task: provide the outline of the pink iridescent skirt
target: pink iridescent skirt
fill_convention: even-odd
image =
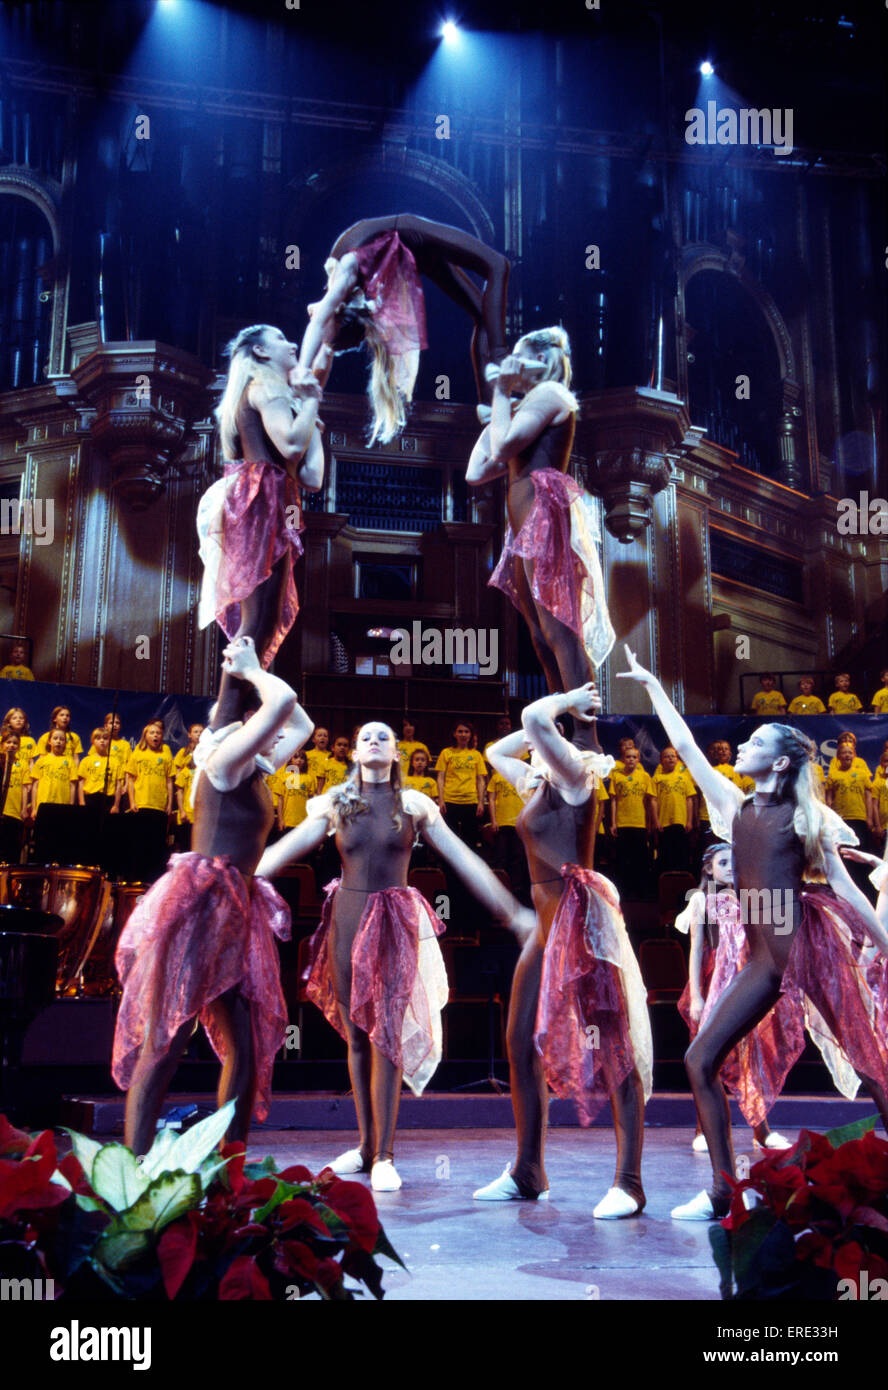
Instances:
[[[544,468],[530,472],[536,500],[516,537],[508,527],[503,553],[489,583],[505,592],[520,613],[521,607],[518,576],[526,561],[532,562],[530,586],[534,601],[577,635],[596,668],[605,660],[616,638],[608,611],[597,545],[601,538],[592,499],[571,477],[555,469]]]
[[[545,947],[534,1039],[549,1087],[561,1098],[573,1098],[582,1125],[590,1125],[611,1094],[636,1069],[643,1085],[645,1099],[650,1097],[652,1085],[652,1045],[645,987],[627,934],[614,885],[595,872],[570,863],[561,868],[564,885]]]
[[[225,1062],[225,1037],[215,1022],[213,1002],[236,986],[250,1003],[257,1087],[253,1112],[260,1122],[268,1113],[274,1057],[285,1041],[287,1022],[275,937],[286,941],[290,935],[290,910],[267,881],[259,876],[247,881],[225,856],[210,858],[191,852],[171,856],[167,871],[137,904],[120,936],[115,961],[123,992],[114,1035],[112,1074],[120,1089],[129,1088],[137,1062],[147,1056],[159,1061],[182,1025],[198,1016],[219,1059]]]
[[[394,1065],[403,1071],[405,1081],[418,1096],[423,1090],[440,1062],[442,1051],[441,1012],[450,995],[437,936],[445,929],[417,889],[390,888],[369,894],[350,953],[352,970],[351,996],[348,1005],[349,1018]],[[336,1030],[347,1039],[335,991],[330,959],[330,938],[333,927],[334,901],[341,882],[337,879],[327,886],[321,921],[309,944],[309,965],[305,973],[306,993]]]
[[[297,617],[299,606],[293,574],[293,555],[302,555],[302,515],[298,485],[283,468],[267,459],[225,464],[225,474],[204,493],[198,505],[197,526],[204,569],[198,619],[201,629],[216,620],[230,640],[240,627],[240,606],[271,574],[275,566],[284,557],[285,568],[276,624],[271,638],[259,656],[262,665],[267,669]]]
[[[373,303],[372,310],[375,326],[391,354],[397,358],[427,347],[425,306],[422,286],[413,253],[401,241],[396,230],[382,233],[354,251],[357,260],[366,298]]]
[[[787,1058],[796,1059],[804,1049],[804,1018],[795,999],[784,993],[762,1021],[733,1048],[723,1062],[719,1075],[722,1082],[734,1097],[745,1120],[753,1128],[764,1122],[780,1093],[788,1073]],[[713,970],[699,1027],[703,1028],[719,999],[747,963],[749,952],[746,932],[741,920],[738,900],[732,893],[721,892],[715,897],[719,936],[717,949],[713,958]]]

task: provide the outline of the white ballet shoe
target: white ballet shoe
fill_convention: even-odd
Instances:
[[[364,1171],[365,1163],[363,1155],[359,1147],[344,1152],[326,1166],[338,1175],[351,1175]]]
[[[473,1194],[473,1200],[486,1201],[534,1200],[524,1197],[511,1175],[508,1165],[501,1176],[485,1186],[476,1190]],[[537,1200],[544,1200],[549,1198],[549,1189],[538,1194]]]
[[[596,1206],[593,1211],[593,1216],[598,1219],[608,1220],[617,1219],[633,1216],[641,1210],[641,1206],[637,1200],[618,1187],[612,1187]]]
[[[371,1172],[371,1186],[373,1190],[382,1192],[399,1190],[402,1185],[402,1180],[391,1160],[374,1161]]]
[[[768,1134],[763,1144],[754,1138],[753,1141],[753,1147],[757,1150],[784,1150],[793,1147],[793,1142],[778,1132],[773,1131]]]
[[[483,425],[489,424],[492,416],[492,410],[490,406],[482,403],[476,406],[476,415],[479,422]]]
[[[692,1149],[695,1154],[702,1155],[708,1154],[708,1143],[704,1133],[698,1133],[695,1137],[692,1143]]]
[[[711,1221],[717,1219],[708,1192],[702,1191],[688,1203],[674,1207],[670,1214],[672,1219],[676,1220],[699,1221]]]

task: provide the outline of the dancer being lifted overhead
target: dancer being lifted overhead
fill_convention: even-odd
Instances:
[[[571,370],[569,342],[562,328],[548,328],[523,336],[496,375],[491,423],[483,430],[473,450],[467,470],[468,484],[479,485],[508,474],[507,508],[509,525],[503,554],[489,583],[505,591],[526,622],[550,692],[576,689],[590,680],[613,646],[614,633],[608,613],[598,552],[600,532],[592,500],[567,473],[578,404],[570,390]],[[592,747],[593,725],[576,730],[586,747]],[[511,394],[524,397],[512,413]]]
[[[554,720],[568,711],[577,721],[588,721],[602,703],[591,681],[580,688],[541,699],[524,709],[521,732],[511,733],[487,749],[488,761],[527,801],[516,826],[527,855],[538,927],[525,945],[513,981],[508,1026],[511,1093],[517,1132],[517,1161],[497,1179],[474,1193],[476,1200],[494,1201],[549,1196],[544,1157],[548,1103],[547,1082],[558,1096],[574,1098],[582,1124],[589,1125],[604,1102],[610,1100],[617,1141],[617,1162],[614,1183],[592,1212],[599,1220],[637,1216],[645,1204],[641,1175],[644,1106],[652,1085],[652,1044],[645,989],[620,910],[615,885],[591,869],[597,784],[611,770],[612,758],[593,752],[582,753],[559,733]],[[530,767],[520,756],[532,747]]]
[[[332,356],[323,347],[312,361],[313,371],[298,367],[297,350],[276,327],[258,325],[242,330],[227,348],[231,366],[217,413],[226,475],[206,490],[198,505],[197,526],[204,571],[199,610],[199,627],[218,621],[228,638],[251,636],[262,665],[267,668],[298,615],[298,601],[293,575],[293,556],[302,554],[300,489],[319,491],[323,483],[324,463],[317,411]],[[242,702],[249,697],[249,686],[225,671],[219,693],[214,727],[220,728],[242,716]]]
[[[445,929],[420,893],[406,885],[411,849],[417,832],[457,873],[488,911],[523,937],[534,928],[533,913],[520,906],[483,863],[448,828],[433,800],[419,791],[403,790],[396,736],[386,724],[371,721],[358,731],[353,772],[343,784],[308,802],[306,820],[265,852],[257,872],[269,877],[316,847],[328,833],[334,834],[342,863],[342,878],[329,886],[321,923],[312,940],[307,994],[346,1040],[360,1136],[359,1146],[339,1156],[330,1167],[340,1174],[371,1170],[371,1185],[377,1190],[395,1190],[402,1185],[393,1162],[393,1146],[402,1079],[419,1095],[434,1072],[441,1057],[441,1009],[448,999],[448,986],[436,935]]]
[[[735,771],[754,779],[755,791],[748,796],[710,765],[656,678],[641,667],[627,647],[630,671],[617,673],[643,684],[670,740],[708,803],[714,829],[732,845],[735,890],[739,896],[749,955],[745,964],[717,1001],[688,1050],[686,1064],[713,1168],[712,1188],[671,1212],[675,1219],[708,1220],[727,1214],[734,1163],[729,1112],[719,1073],[726,1057],[787,994],[795,1000],[798,1014],[808,1009],[809,1027],[822,1049],[836,1043],[874,1101],[888,1128],[888,1041],[873,1024],[879,1003],[867,978],[867,968],[857,957],[866,939],[888,954],[888,933],[842,863],[836,844],[857,838],[819,797],[813,777],[814,743],[793,727],[778,723],[762,724],[738,750]],[[803,1037],[779,1059],[784,1072],[774,1080],[780,1087],[803,1045]],[[828,890],[813,881],[826,877]]]
[[[419,350],[426,347],[425,310],[420,275],[426,276],[469,314],[475,323],[471,353],[480,399],[486,395],[485,368],[505,357],[505,316],[509,261],[476,238],[455,227],[404,213],[357,222],[338,238],[327,261],[328,287],[323,299],[308,308],[312,319],[303,339],[299,363],[310,368],[322,344],[331,344],[336,352],[350,351],[365,342],[373,358],[368,392],[374,415],[370,441],[389,442],[404,427],[406,406],[411,400],[419,363]],[[470,271],[483,277],[483,289],[471,279]]]
[[[115,1030],[112,1070],[117,1085],[127,1090],[126,1143],[139,1155],[150,1149],[163,1099],[198,1017],[223,1065],[218,1104],[237,1099],[228,1139],[246,1141],[252,1109],[260,1121],[268,1112],[274,1056],[284,1042],[287,1020],[274,937],[290,937],[290,910],[265,879],[253,877],[273,821],[272,799],[264,780],[267,774],[286,764],[314,728],[287,684],[260,667],[252,640],[244,636],[225,648],[223,671],[243,681],[252,693],[253,712],[247,722],[203,732],[193,756],[197,770],[192,787],[195,811],[191,852],[172,856],[166,873],[138,903],[123,930],[115,957],[123,992]]]

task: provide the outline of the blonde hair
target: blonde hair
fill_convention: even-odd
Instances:
[[[350,822],[357,816],[369,810],[369,804],[364,797],[361,788],[361,765],[356,762],[348,777],[331,791],[331,803],[337,827]],[[391,819],[397,831],[402,827],[402,802],[401,798],[402,782],[400,758],[396,756],[393,761],[390,773],[389,784],[395,794],[395,806]],[[394,733],[389,726],[385,725],[391,735],[395,749],[397,745]]]
[[[337,312],[337,336],[333,343],[334,351],[341,353],[365,345],[370,355],[370,372],[367,391],[373,414],[368,443],[388,443],[402,430],[406,422],[406,407],[412,400],[419,363],[419,350],[396,354],[391,352],[375,321],[373,301],[368,300],[363,288],[358,286]],[[336,258],[329,258],[325,264],[329,286],[340,263]]]
[[[269,325],[254,325],[240,331],[224,350],[231,361],[223,393],[215,413],[219,428],[223,455],[226,460],[235,460],[241,456],[240,443],[237,429],[236,416],[244,392],[252,381],[261,381],[273,395],[293,397],[288,382],[276,368],[255,356],[255,348],[262,345],[266,334],[278,331]]]
[[[522,336],[515,345],[515,352],[525,348],[542,355],[545,363],[545,373],[540,379],[544,381],[554,380],[569,389],[572,377],[569,337],[561,326],[554,326],[531,332]],[[576,411],[579,407],[575,397],[570,392],[571,398],[571,410]]]
[[[163,719],[159,718],[149,720],[143,728],[141,736],[137,746],[139,750],[145,751],[148,747],[147,740],[147,733],[150,728],[155,727],[160,727],[161,731],[161,736],[163,739],[164,729]]]

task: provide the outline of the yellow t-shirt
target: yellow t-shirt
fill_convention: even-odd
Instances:
[[[175,787],[182,790],[183,795],[182,799],[183,809],[180,813],[177,808],[177,821],[179,825],[187,823],[194,824],[194,810],[191,800],[191,788],[194,776],[196,770],[192,762],[184,762],[174,776]]]
[[[817,697],[812,695],[808,696],[799,695],[793,698],[788,707],[788,713],[792,715],[803,715],[822,714],[826,712],[826,708],[823,702]]]
[[[46,804],[69,805],[71,784],[77,780],[78,775],[76,759],[67,755],[44,754],[35,761],[29,780],[37,783],[36,808]]]
[[[0,679],[4,679],[34,681],[35,678],[31,669],[26,666],[20,666],[6,665],[0,671]]]
[[[331,756],[330,749],[322,750],[315,748],[306,749],[307,770],[319,779],[323,774],[323,766]]]
[[[10,773],[2,814],[21,821],[22,815],[22,800],[23,786],[28,774],[27,764],[19,757],[13,764]],[[3,764],[2,755],[0,755],[0,772],[2,772]]]
[[[833,714],[840,715],[855,713],[862,711],[862,705],[857,695],[852,692],[835,691],[829,696],[828,703],[829,709]]]
[[[872,780],[872,796],[876,803],[880,825],[883,830],[888,828],[888,771],[880,764],[876,767]]]
[[[758,715],[767,715],[781,713],[786,710],[786,702],[783,693],[777,689],[767,692],[761,689],[755,693],[751,702],[751,711]]]
[[[118,757],[124,769],[125,769],[133,750],[131,743],[125,738],[112,739],[110,745],[110,750],[112,754]]]
[[[861,770],[853,766],[845,771],[837,768],[835,772],[831,772],[826,784],[833,794],[833,808],[844,820],[867,820],[865,791],[872,788],[872,780],[868,769]]]
[[[83,755],[83,750],[80,738],[76,733],[69,729],[66,733],[66,746],[65,755],[80,759]],[[36,746],[36,753],[32,756],[39,756],[48,753],[48,746],[49,732],[45,732],[38,740]]]
[[[754,784],[745,787],[743,783],[750,783],[751,779],[742,778],[735,771],[732,764],[720,764],[715,766],[715,770],[727,777],[743,791],[754,789]],[[701,822],[710,822],[710,817],[705,797],[701,793],[699,807],[699,818]]]
[[[609,781],[609,794],[616,799],[616,828],[645,828],[647,823],[645,801],[645,795],[654,795],[654,787],[650,775],[641,766],[637,766],[631,774],[612,772]]]
[[[518,816],[522,809],[524,802],[510,782],[500,774],[495,772],[488,783],[488,796],[492,799],[496,820],[497,828],[514,827]]]
[[[687,772],[677,768],[668,774],[659,765],[653,776],[654,793],[657,799],[659,825],[663,828],[674,825],[687,826],[687,800],[696,794],[696,788]]]
[[[106,758],[91,745],[89,752],[79,761],[78,776],[83,781],[83,790],[85,795],[105,792],[109,795],[113,795],[117,784],[122,778],[124,769],[120,759],[109,749],[107,776],[106,781]]]
[[[320,767],[310,768],[316,777],[324,777],[324,792],[343,783],[351,773],[353,765],[351,761],[341,762],[331,755],[325,761]]]
[[[413,775],[404,777],[403,782],[404,787],[413,789],[429,797],[437,803],[438,793],[437,783],[435,779],[428,775],[421,776]]]
[[[278,774],[278,785],[282,799],[281,816],[284,827],[290,829],[305,821],[307,800],[317,794],[317,778],[310,772],[302,773],[293,767],[287,767]]]
[[[187,745],[177,750],[172,760],[173,775],[175,777],[178,773],[193,756],[194,749],[190,749]]]
[[[29,735],[20,735],[19,752],[19,760],[28,768],[32,759],[36,756],[36,741]]]
[[[477,777],[486,778],[486,765],[482,756],[476,749],[461,750],[454,747],[444,748],[439,756],[435,770],[444,772],[444,802],[455,804],[478,804]]]
[[[168,784],[172,768],[172,756],[165,744],[162,749],[156,752],[150,748],[133,750],[126,766],[126,772],[134,778],[133,799],[137,809],[151,809],[166,811],[168,803]]]
[[[876,692],[871,702],[876,712],[883,714],[888,713],[888,686],[885,686]]]
[[[431,755],[427,746],[423,742],[399,740],[397,746],[401,765],[402,777],[406,777],[413,752],[420,750],[425,752],[428,760],[427,766],[431,767]]]

